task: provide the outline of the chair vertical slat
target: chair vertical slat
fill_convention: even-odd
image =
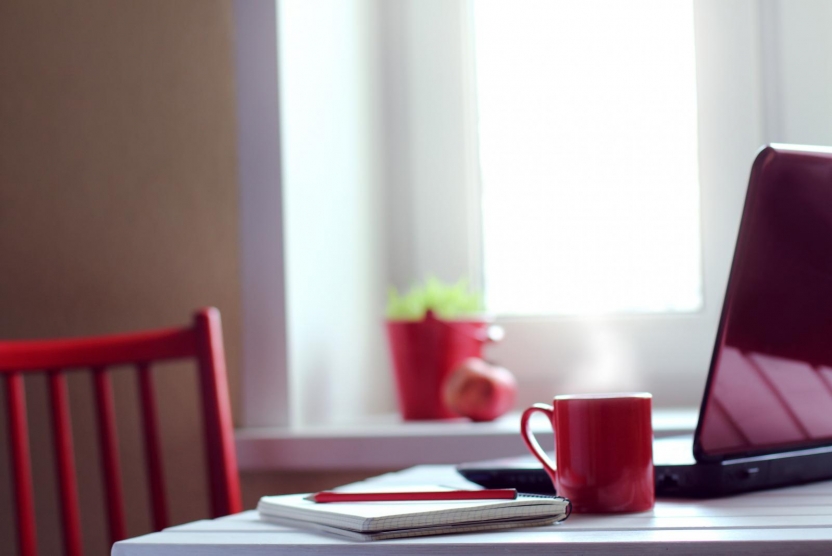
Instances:
[[[211,509],[211,518],[221,517],[226,512],[222,511],[226,505],[224,493],[218,490],[216,486],[221,479],[221,466],[217,461],[219,457],[218,440],[216,434],[216,411],[209,401],[211,397],[209,379],[204,378],[204,371],[200,368],[200,380],[202,393],[204,437]]]
[[[11,373],[6,376],[6,390],[10,452],[12,457],[13,483],[18,536],[18,543],[21,556],[37,556],[36,528],[30,455],[27,417],[26,412],[25,390],[23,378],[19,373]]]
[[[207,455],[213,518],[242,511],[242,505],[234,440],[230,401],[228,393],[221,325],[218,311],[213,308],[196,314],[195,324],[198,340],[197,353],[202,394],[205,440]]]
[[[81,527],[73,447],[68,391],[65,377],[58,371],[50,371],[49,376],[49,386],[51,406],[52,424],[55,447],[58,478],[61,497],[61,510],[65,551],[67,556],[82,556]]]
[[[118,451],[114,402],[110,378],[105,369],[96,367],[93,371],[93,378],[96,401],[101,462],[105,477],[106,497],[110,538],[112,544],[126,538],[126,530],[120,466]]]
[[[146,454],[146,463],[150,489],[154,530],[162,530],[168,526],[168,517],[165,498],[165,486],[162,463],[157,407],[151,369],[149,363],[140,363],[137,373],[143,424],[143,435]]]

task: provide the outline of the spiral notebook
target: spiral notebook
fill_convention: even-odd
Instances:
[[[569,502],[562,497],[520,494],[515,500],[372,502],[355,502],[320,504],[306,499],[306,494],[266,496],[259,501],[257,509],[262,520],[286,526],[330,534],[354,540],[367,541],[440,534],[483,531],[554,524],[566,518],[569,513]]]

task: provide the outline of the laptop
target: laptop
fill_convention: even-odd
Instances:
[[[657,495],[711,497],[832,478],[832,148],[774,144],[761,149],[753,163],[730,275],[695,435],[654,441],[654,461]],[[526,492],[551,493],[554,489],[539,463],[530,456],[459,465],[457,470],[469,480],[491,488],[513,487]]]

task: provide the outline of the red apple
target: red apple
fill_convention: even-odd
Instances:
[[[507,369],[492,365],[479,358],[469,358],[462,362],[448,377],[443,386],[443,400],[447,408],[462,416],[468,417],[475,421],[490,421],[500,416],[513,407],[516,395],[516,379]]]

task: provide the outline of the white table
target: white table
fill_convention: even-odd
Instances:
[[[113,547],[112,556],[171,556],[338,555],[440,555],[573,554],[609,554],[645,556],[651,554],[722,554],[739,555],[832,554],[832,481],[723,498],[699,501],[661,499],[652,511],[638,514],[603,515],[574,515],[562,524],[500,532],[438,536],[365,543],[344,541],[260,522],[252,511],[214,520],[199,521],[118,543]],[[453,486],[469,485],[448,466],[424,465],[374,478],[350,486],[357,489],[369,485],[439,484]]]

